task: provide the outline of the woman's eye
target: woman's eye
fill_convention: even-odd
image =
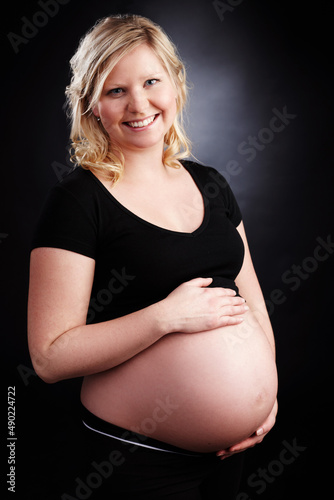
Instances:
[[[151,86],[157,83],[158,81],[158,79],[150,79],[146,81],[146,84],[149,86]]]
[[[122,94],[123,90],[124,89],[118,88],[114,88],[116,89],[112,89],[108,91],[108,95],[118,96]]]
[[[124,89],[122,88],[114,88],[107,91],[107,95],[110,95],[114,97],[119,97],[123,95],[124,93]],[[160,80],[153,78],[155,79],[149,79],[145,81],[145,85],[148,86],[154,86]]]

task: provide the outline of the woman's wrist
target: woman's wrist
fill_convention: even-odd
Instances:
[[[170,333],[178,331],[176,323],[172,321],[169,311],[169,307],[165,299],[164,299],[150,306],[154,314],[156,322],[156,329],[160,338]]]

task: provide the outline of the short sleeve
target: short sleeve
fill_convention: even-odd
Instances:
[[[60,185],[58,185],[51,189],[42,210],[32,241],[31,250],[38,247],[48,247],[64,249],[84,255],[88,257],[95,258],[97,237],[97,229],[92,212],[89,206],[87,206],[72,193]]]
[[[236,227],[240,224],[242,220],[242,216],[240,208],[232,190],[229,184],[227,182],[227,185],[225,189],[225,193],[227,201],[227,213],[228,217],[234,225]]]
[[[225,208],[227,217],[233,224],[236,227],[241,223],[242,219],[242,214],[239,206],[235,196],[228,182],[223,175],[219,173],[216,169],[210,167],[211,172],[210,175],[211,179],[216,181],[221,190],[222,195],[224,199]]]

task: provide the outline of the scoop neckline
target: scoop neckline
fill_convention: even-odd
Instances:
[[[177,235],[188,237],[193,237],[198,235],[206,228],[209,217],[209,205],[206,201],[205,193],[201,184],[197,176],[194,172],[190,165],[185,165],[185,162],[180,161],[181,164],[187,171],[190,174],[202,197],[204,209],[204,213],[202,221],[198,228],[191,232],[187,232],[177,231],[162,227],[148,221],[139,216],[127,208],[114,197],[111,193],[95,175],[91,171],[87,171],[93,179],[112,202],[115,204],[124,212],[139,222],[145,225],[160,231]]]

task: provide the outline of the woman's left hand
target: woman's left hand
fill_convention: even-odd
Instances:
[[[224,450],[216,452],[216,455],[223,460],[235,454],[243,451],[260,443],[268,433],[273,427],[275,423],[278,409],[277,398],[271,412],[264,423],[257,430],[257,431],[248,438],[235,445],[232,446]]]

